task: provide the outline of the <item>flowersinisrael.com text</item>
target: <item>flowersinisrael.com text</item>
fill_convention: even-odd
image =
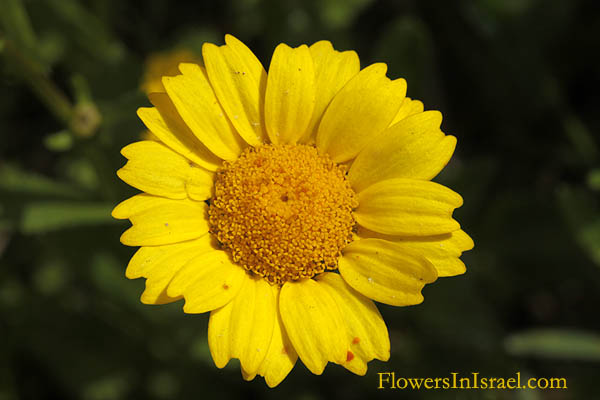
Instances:
[[[480,372],[472,372],[466,375],[462,375],[457,372],[451,372],[449,376],[441,377],[396,377],[396,372],[380,372],[378,375],[378,389],[420,390],[451,389],[506,389],[510,390],[527,389],[539,389],[543,390],[554,389],[567,389],[567,383],[566,378],[560,378],[554,377],[550,378],[522,377],[520,372],[516,372],[514,376],[508,378],[504,377],[496,377],[480,376]]]

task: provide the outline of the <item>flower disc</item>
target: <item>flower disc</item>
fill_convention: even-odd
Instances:
[[[328,269],[336,269],[340,252],[352,239],[352,230],[355,224],[352,210],[357,207],[357,200],[345,177],[345,170],[333,162],[329,157],[319,154],[315,147],[304,145],[265,145],[257,148],[247,148],[235,162],[225,162],[223,167],[217,172],[214,197],[209,208],[209,217],[211,229],[223,247],[231,252],[233,260],[245,268],[263,277],[271,284],[281,284],[287,281],[311,277]]]

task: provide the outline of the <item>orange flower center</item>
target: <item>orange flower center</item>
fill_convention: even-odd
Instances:
[[[352,239],[352,232],[355,222],[352,212],[358,205],[355,195],[345,177],[345,168],[334,163],[328,156],[319,154],[315,147],[304,145],[265,145],[246,149],[235,162],[225,162],[217,172],[215,182],[215,193],[209,208],[209,218],[211,230],[223,247],[230,252],[234,261],[246,269],[262,277],[272,284],[282,284],[287,281],[313,277],[317,274],[337,268],[337,260],[342,250]]]

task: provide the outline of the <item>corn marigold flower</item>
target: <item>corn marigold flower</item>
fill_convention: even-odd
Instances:
[[[465,273],[460,255],[474,244],[451,215],[464,202],[459,194],[430,180],[444,168],[454,152],[457,139],[440,131],[442,116],[438,111],[425,111],[422,102],[405,97],[406,80],[386,78],[386,64],[377,63],[360,70],[358,55],[352,51],[337,52],[328,41],[291,48],[281,43],[275,50],[267,73],[252,52],[240,41],[227,34],[224,46],[203,45],[204,67],[190,63],[179,64],[180,75],[161,78],[165,91],[148,94],[154,107],[138,109],[138,116],[160,141],[141,141],[126,146],[121,153],[129,160],[117,173],[123,181],[144,192],[120,203],[113,211],[114,218],[129,219],[133,226],[121,235],[122,244],[141,247],[131,259],[126,272],[127,278],[147,278],[141,301],[148,304],[162,304],[184,299],[184,313],[210,313],[208,336],[210,352],[217,367],[222,368],[233,358],[239,358],[243,377],[248,381],[261,374],[271,388],[279,384],[291,370],[299,357],[310,371],[320,375],[329,361],[364,376],[369,360],[389,360],[390,344],[387,329],[374,301],[401,307],[423,302],[422,287],[440,277]]]

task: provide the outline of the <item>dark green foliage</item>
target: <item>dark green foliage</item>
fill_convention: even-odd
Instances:
[[[583,399],[597,396],[600,365],[600,205],[600,57],[600,11],[596,1],[488,0],[440,1],[422,0],[247,0],[233,1],[3,0],[0,13],[0,310],[0,399],[79,399],[92,400],[238,398],[308,399],[420,398]],[[119,148],[138,139],[143,128],[135,109],[149,104],[138,88],[145,58],[152,52],[183,46],[199,52],[204,41],[221,43],[224,33],[232,33],[247,43],[267,67],[272,50],[280,42],[296,45],[328,38],[339,50],[356,49],[364,66],[377,61],[389,64],[389,76],[408,78],[408,95],[444,113],[443,131],[458,137],[457,153],[437,180],[462,193],[466,204],[454,214],[477,245],[463,257],[469,272],[457,278],[444,278],[426,287],[424,304],[406,308],[380,307],[389,328],[392,344],[391,362],[371,362],[367,376],[361,378],[331,364],[322,377],[312,376],[300,362],[279,388],[270,391],[259,377],[251,383],[243,382],[236,361],[220,371],[212,363],[206,339],[207,315],[184,315],[181,302],[164,306],[144,306],[138,300],[144,281],[128,281],[123,274],[133,250],[120,245],[119,236],[128,224],[111,219],[110,207],[136,192],[117,179],[115,171],[124,164]],[[569,390],[564,391],[377,391],[378,372],[395,371],[397,377],[447,377],[452,372],[509,378],[519,371],[525,376],[567,378]],[[86,126],[73,124],[66,110],[77,105]],[[44,75],[56,88],[43,86]],[[67,95],[57,100],[54,90]]]

